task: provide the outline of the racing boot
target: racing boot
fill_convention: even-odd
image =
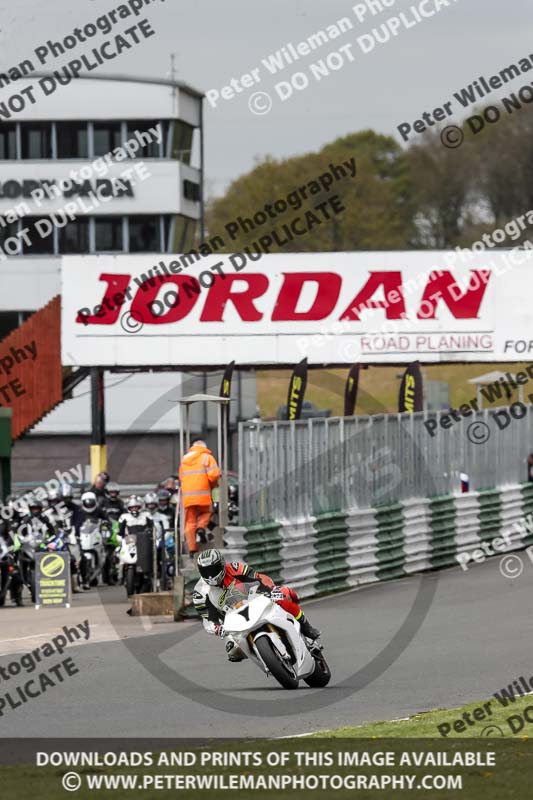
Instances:
[[[310,623],[303,613],[299,620],[301,629],[301,631],[305,637],[310,639],[314,641],[320,637],[321,632],[313,626]]]
[[[197,544],[206,544],[207,542],[207,537],[205,528],[201,527],[200,527],[195,530],[196,540]]]
[[[228,660],[232,662],[239,662],[248,658],[246,654],[238,647],[234,641],[228,640],[225,645],[228,656]]]

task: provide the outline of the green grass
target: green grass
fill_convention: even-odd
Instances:
[[[522,739],[533,736],[533,724],[525,720],[523,727],[518,730],[519,722],[515,719],[511,723],[507,722],[509,716],[523,715],[524,710],[529,706],[531,710],[528,714],[533,722],[533,695],[520,697],[514,702],[510,702],[506,708],[494,697],[489,700],[476,702],[452,709],[438,709],[421,713],[404,720],[368,723],[354,727],[343,727],[314,734],[315,737],[348,738],[418,738],[437,737],[445,739],[458,738],[473,738],[483,736],[497,736],[501,738],[515,737]],[[465,713],[471,715],[472,725],[463,720],[464,730],[454,730],[453,724]],[[451,730],[444,738],[438,728],[438,725],[450,724]],[[472,715],[475,709],[480,709],[477,713],[480,718],[482,713],[484,718],[475,719]],[[494,730],[490,731],[496,725],[501,731]],[[486,703],[490,704],[489,708],[484,708]],[[514,734],[513,729],[519,731]]]
[[[392,413],[397,412],[398,393],[400,382],[399,377],[405,369],[401,365],[391,366],[373,366],[360,372],[359,393],[356,410],[356,414]],[[450,387],[450,403],[453,408],[476,399],[475,387],[468,380],[495,370],[515,374],[528,364],[524,364],[451,364],[424,366],[423,373],[426,380],[436,380],[448,382]],[[309,369],[305,399],[314,402],[320,409],[331,409],[333,416],[343,415],[344,386],[348,373],[348,368],[342,369]],[[291,370],[257,370],[257,396],[262,418],[275,417],[278,407],[286,403]],[[519,399],[515,389],[512,399],[489,407],[505,405]],[[533,383],[524,385],[524,398],[533,390]]]
[[[533,705],[533,697],[527,695],[504,707],[494,698],[451,709],[438,709],[396,722],[385,721],[335,729],[303,738],[278,740],[214,741],[200,745],[186,740],[169,743],[169,752],[191,751],[197,754],[198,765],[187,768],[157,764],[160,751],[154,751],[154,766],[105,768],[93,767],[36,767],[29,765],[0,767],[1,800],[16,800],[35,796],[42,800],[50,800],[69,795],[60,788],[63,773],[73,770],[81,774],[146,775],[176,774],[225,775],[237,774],[316,775],[415,775],[418,783],[424,775],[461,775],[464,789],[437,792],[421,788],[415,795],[422,800],[434,797],[463,797],[467,800],[519,800],[529,796],[533,770],[533,740],[529,740],[529,722],[516,736],[509,728],[507,720],[510,715],[522,715],[527,706]],[[81,800],[92,798],[124,800],[133,796],[151,799],[180,796],[192,800],[216,800],[233,796],[236,792],[217,790],[184,791],[150,788],[135,791],[124,789],[90,791],[84,786],[74,795]],[[400,766],[403,754],[446,753],[449,758],[470,752],[485,754],[491,751],[496,752],[496,764],[445,766],[434,764],[416,766],[414,761]],[[261,766],[222,766],[214,764],[199,765],[200,753],[209,750],[233,753],[254,751],[264,759]],[[282,800],[309,800],[309,790],[237,791],[241,800],[271,800],[273,795]],[[375,753],[375,764],[351,765],[338,763],[339,753]],[[354,789],[311,793],[317,799],[338,800],[370,795]],[[472,715],[481,708],[485,716],[463,731],[453,731],[453,722],[466,713]],[[412,797],[412,791],[388,787],[371,792],[371,796],[387,799]],[[267,766],[267,753],[287,753],[290,760],[286,765]],[[58,744],[52,750],[95,750],[75,739],[70,745]],[[127,739],[108,742],[104,749],[127,750]],[[437,726],[448,722],[452,728],[448,737],[440,737]],[[395,766],[384,766],[382,759],[385,752],[394,753]],[[501,727],[503,736],[495,738],[485,728],[489,725]],[[310,753],[311,762],[298,764],[296,753]],[[328,755],[335,759],[332,766],[316,759]],[[228,728],[228,735],[237,732]]]

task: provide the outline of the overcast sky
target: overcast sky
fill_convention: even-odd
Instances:
[[[206,187],[209,194],[220,194],[231,180],[252,168],[256,159],[268,154],[280,158],[317,150],[336,137],[366,128],[398,136],[396,126],[451,100],[452,94],[482,74],[488,77],[533,52],[530,0],[458,0],[434,16],[409,29],[400,28],[397,37],[364,55],[355,39],[403,10],[412,19],[409,8],[421,0],[399,0],[383,13],[359,22],[352,9],[354,3],[341,0],[268,0],[267,4],[245,0],[157,0],[145,12],[157,34],[110,63],[105,72],[169,78],[171,52],[175,54],[177,77],[200,90],[217,89],[258,67],[262,83],[214,109],[206,102]],[[2,71],[33,55],[33,49],[50,38],[61,39],[74,29],[119,6],[118,0],[18,0],[8,3],[1,0],[0,47]],[[343,17],[349,17],[355,28],[275,76],[270,76],[260,60],[291,42],[295,45]],[[318,83],[311,77],[309,87],[282,103],[272,87],[300,69],[309,73],[309,65],[350,42],[355,60]],[[270,112],[261,116],[251,113],[247,103],[252,92],[261,90],[268,92],[274,101]],[[509,87],[511,91],[529,82],[526,74]],[[132,23],[128,18],[113,30],[117,33]],[[454,103],[455,122],[465,116]],[[494,92],[494,98],[508,95],[507,89]],[[83,52],[84,45],[72,53]]]

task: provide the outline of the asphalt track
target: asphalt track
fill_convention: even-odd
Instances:
[[[302,688],[295,692],[284,691],[250,663],[228,664],[221,641],[205,635],[197,623],[155,625],[148,633],[126,627],[134,623],[124,614],[123,590],[108,590],[106,611],[121,638],[107,637],[68,649],[80,672],[40,697],[0,717],[0,737],[279,737],[375,720],[401,718],[423,710],[485,699],[520,675],[533,676],[533,614],[533,566],[523,553],[524,573],[513,581],[500,575],[498,557],[464,572],[460,568],[401,580],[305,604],[312,622],[320,627],[333,674],[331,686],[321,690]],[[436,590],[423,622],[397,658],[381,673],[373,666],[356,675],[391,641],[406,618],[422,581],[426,590]],[[94,618],[95,593],[75,599],[71,622]],[[0,663],[9,663],[11,650],[4,646]],[[0,613],[0,639],[7,638]],[[4,609],[4,614],[16,614],[18,610]],[[7,691],[7,682],[2,682],[0,693]],[[175,669],[184,677],[174,680]]]

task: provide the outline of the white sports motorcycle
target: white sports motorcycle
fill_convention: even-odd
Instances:
[[[227,589],[218,602],[226,612],[223,626],[227,637],[232,639],[238,647],[268,675],[271,674],[285,689],[296,689],[302,679],[311,687],[325,687],[331,679],[331,672],[324,656],[322,646],[305,638],[301,632],[299,622],[266,595],[258,591],[259,583],[245,584],[233,582]]]
[[[88,518],[82,524],[80,528],[81,562],[81,573],[84,584],[94,587],[98,585],[105,559],[105,549],[101,526],[101,521]]]

